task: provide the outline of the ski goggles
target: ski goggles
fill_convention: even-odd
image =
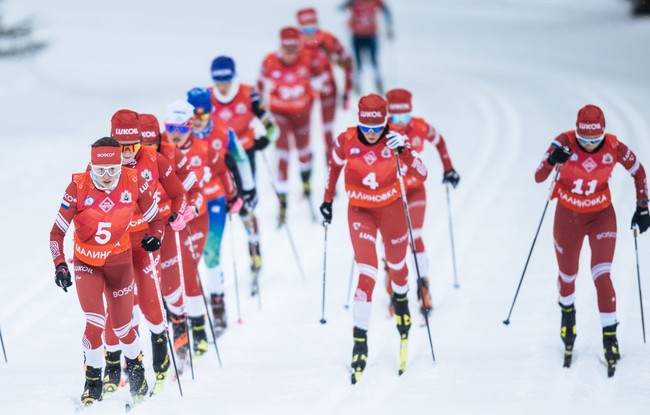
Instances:
[[[132,143],[134,144],[121,145],[121,149],[123,153],[128,150],[129,151],[133,153],[137,153],[139,150],[141,146],[141,143]]]
[[[411,114],[407,113],[402,113],[404,114],[394,114],[390,115],[390,119],[392,123],[397,124],[407,124],[410,122],[411,118]]]
[[[204,121],[210,118],[210,113],[195,113],[194,116],[195,119],[199,119]]]
[[[385,125],[373,126],[367,126],[359,124],[358,127],[363,133],[379,133],[383,131],[385,127]]]
[[[315,26],[302,26],[300,29],[300,31],[304,34],[314,34],[318,31],[318,27],[314,25]]]
[[[185,134],[189,132],[191,128],[191,126],[186,124],[182,125],[172,124],[165,124],[165,128],[167,132],[171,134],[177,131],[181,134]]]
[[[94,175],[98,177],[104,177],[107,173],[110,177],[114,177],[120,173],[121,169],[121,165],[91,165],[91,170]]]
[[[582,144],[587,145],[595,145],[600,143],[604,138],[604,134],[594,138],[586,138],[581,136],[576,133],[576,137],[578,141]]]

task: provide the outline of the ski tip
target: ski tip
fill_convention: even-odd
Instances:
[[[325,324],[328,322],[323,318],[320,319],[320,324],[324,325]]]

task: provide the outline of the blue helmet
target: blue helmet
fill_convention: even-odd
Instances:
[[[211,69],[211,73],[212,77],[215,82],[228,82],[232,80],[236,74],[235,64],[234,60],[230,57],[226,56],[217,56],[212,62]]]
[[[210,114],[212,111],[212,107],[210,93],[206,88],[196,87],[187,92],[187,101],[194,107],[194,111],[195,115]]]

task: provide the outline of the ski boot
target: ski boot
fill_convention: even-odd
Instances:
[[[156,394],[161,391],[164,385],[166,377],[170,369],[170,359],[167,346],[167,333],[165,329],[161,333],[157,334],[151,333],[153,369],[156,377],[156,380],[151,394]]]
[[[93,404],[97,401],[102,401],[102,383],[101,368],[96,368],[86,365],[85,366],[85,381],[84,390],[81,396],[81,403],[85,406],[89,406]],[[119,370],[119,363],[118,368]]]
[[[418,288],[417,295],[419,303],[420,311],[423,316],[426,314],[428,316],[433,308],[429,288],[429,279],[426,277],[422,278],[418,278],[417,281]]]
[[[250,267],[250,268],[253,273],[258,272],[261,270],[262,261],[261,254],[259,246],[259,242],[249,242]]]
[[[616,333],[616,328],[618,323],[609,326],[603,327],[603,338],[604,354],[608,369],[608,377],[614,376],[615,371],[616,367],[616,363],[620,358],[620,353]]]
[[[142,361],[142,353],[139,353],[135,359],[130,359],[125,357],[127,368],[127,373],[129,381],[130,392],[135,402],[138,402],[142,400],[147,396],[148,386],[145,375],[144,367]]]
[[[400,361],[398,375],[403,374],[406,368],[407,350],[408,335],[411,325],[411,318],[408,305],[408,299],[406,294],[398,294],[394,293],[392,299],[395,312],[396,322],[397,329],[400,335]]]
[[[360,379],[363,371],[366,365],[368,352],[367,337],[367,331],[354,326],[353,333],[354,342],[353,355],[351,366],[353,372],[351,376],[351,383],[356,384]]]
[[[278,228],[281,228],[286,222],[287,199],[287,194],[278,194],[279,201],[280,205],[280,208],[278,216]]]
[[[577,333],[576,324],[576,313],[574,305],[565,306],[560,304],[562,314],[561,327],[561,337],[565,345],[564,358],[564,362],[563,367],[568,368],[570,367],[572,359],[572,352]]]
[[[205,328],[205,316],[201,316],[197,317],[190,317],[191,326],[192,328],[192,333],[194,356],[196,358],[200,357],[206,353],[208,349],[208,345],[207,336]]]
[[[216,337],[220,336],[227,327],[227,318],[225,309],[224,294],[215,294],[211,294],[211,299],[212,311],[214,319],[214,328]]]
[[[174,339],[174,350],[178,359],[177,368],[179,375],[182,374],[185,364],[189,357],[189,352],[187,326],[186,317],[175,315],[170,313],[170,320],[172,323],[172,328]]]
[[[303,186],[303,194],[305,198],[310,199],[311,195],[311,186],[310,182],[311,172],[311,168],[300,172]]]
[[[105,366],[104,375],[102,383],[102,399],[116,391],[120,385],[121,375],[121,369],[120,365],[121,359],[121,351],[109,352],[105,350]]]

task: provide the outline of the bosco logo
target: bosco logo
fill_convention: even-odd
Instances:
[[[113,157],[116,154],[114,153],[98,153],[97,156],[99,158]]]

